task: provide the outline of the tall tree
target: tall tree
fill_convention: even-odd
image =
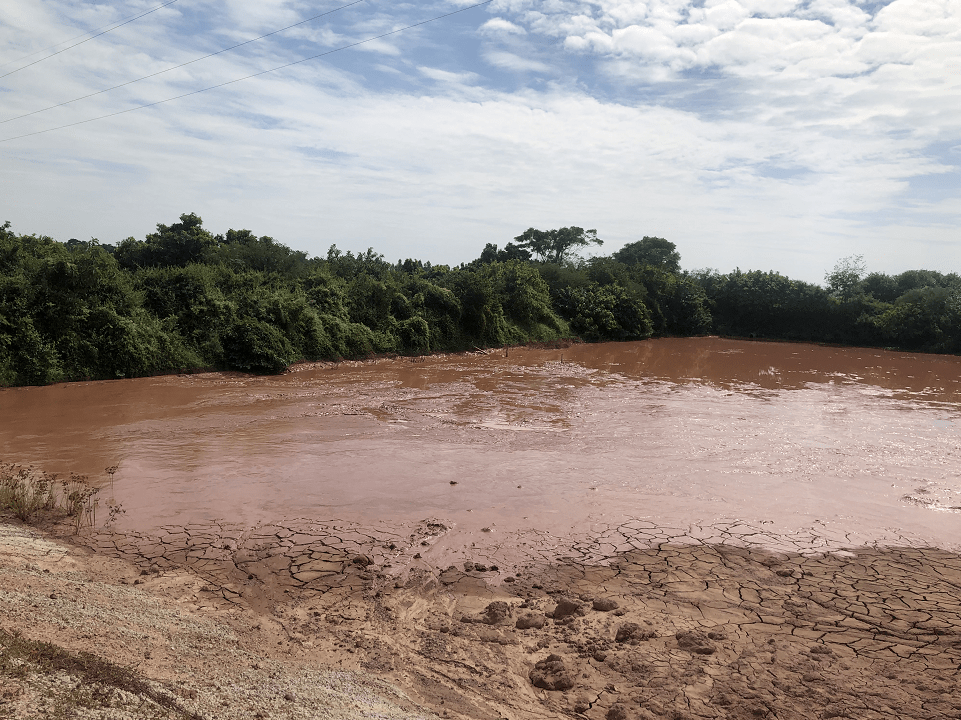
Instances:
[[[861,289],[862,280],[865,276],[866,268],[862,254],[843,258],[837,262],[832,271],[825,275],[829,293],[840,300],[845,301],[853,299]]]
[[[602,245],[603,241],[598,238],[596,229],[585,230],[579,227],[571,227],[542,231],[534,228],[530,228],[522,234],[514,238],[517,243],[517,247],[526,249],[536,255],[544,262],[558,264],[570,259],[578,248],[590,245]]]
[[[620,250],[613,254],[613,259],[628,265],[647,265],[676,273],[680,268],[680,257],[675,244],[663,238],[644,236],[642,240],[627,244]]]

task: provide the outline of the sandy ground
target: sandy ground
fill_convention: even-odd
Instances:
[[[75,538],[25,527],[9,519],[0,523],[0,628],[76,652],[89,652],[149,678],[153,694],[113,691],[70,674],[37,672],[29,660],[0,654],[0,716],[23,718],[426,718],[529,719],[567,716],[611,720],[662,718],[961,718],[961,555],[918,546],[820,550],[811,537],[781,542],[778,553],[750,546],[748,529],[707,528],[704,540],[679,539],[650,527],[622,528],[621,535],[634,535],[634,550],[569,545],[541,553],[518,542],[489,547],[472,559],[444,544],[449,530],[438,520],[391,530],[332,523],[263,527],[245,531],[215,526],[178,528],[156,537],[116,535],[103,531]]]

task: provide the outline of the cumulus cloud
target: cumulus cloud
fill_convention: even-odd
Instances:
[[[500,35],[504,34],[513,35],[526,35],[527,31],[523,28],[507,20],[499,18],[493,18],[485,23],[479,28],[480,32],[490,35]]]

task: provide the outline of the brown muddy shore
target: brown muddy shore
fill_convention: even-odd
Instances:
[[[42,674],[6,653],[0,657],[0,718],[409,718],[432,717],[480,719],[574,717],[613,720],[636,718],[961,718],[961,555],[931,548],[887,547],[818,551],[814,532],[781,540],[796,543],[796,552],[770,552],[750,545],[752,528],[730,525],[698,529],[713,541],[635,521],[619,529],[637,548],[604,555],[606,542],[571,541],[564,552],[556,537],[518,563],[514,550],[489,548],[482,559],[440,568],[424,562],[422,550],[444,542],[444,524],[427,521],[393,531],[344,523],[265,527],[243,536],[213,525],[155,538],[97,532],[74,537],[25,528],[8,519],[0,527],[0,617],[3,630],[111,661],[150,679],[153,697],[117,690],[73,673]]]

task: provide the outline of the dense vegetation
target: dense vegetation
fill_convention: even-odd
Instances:
[[[411,259],[393,265],[372,250],[355,255],[332,246],[325,257],[314,258],[244,229],[214,236],[195,214],[184,214],[178,223],[160,226],[142,241],[130,237],[115,246],[13,233],[8,222],[0,228],[0,385],[41,384],[64,380],[127,377],[204,368],[236,369],[261,373],[279,372],[295,361],[463,350],[577,336],[587,341],[644,339],[653,335],[719,334],[879,346],[952,353],[961,351],[961,277],[916,270],[896,276],[866,274],[856,261],[840,262],[823,288],[769,272],[682,272],[675,244],[648,236],[609,255],[582,260],[575,251],[602,242],[594,231],[575,227],[546,231],[529,229],[501,249],[490,243],[473,262],[455,268]]]

